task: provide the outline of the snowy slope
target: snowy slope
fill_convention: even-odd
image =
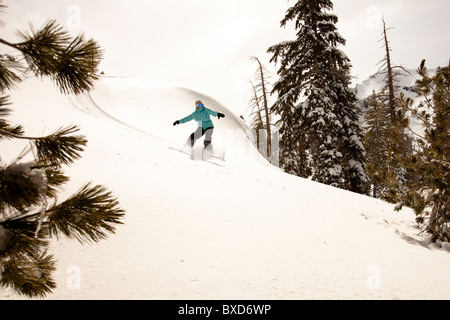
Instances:
[[[420,78],[416,70],[412,69],[407,69],[408,73],[402,70],[396,70],[401,72],[401,75],[397,75],[396,81],[397,90],[396,95],[399,96],[402,94],[407,98],[413,99],[413,107],[417,107],[421,103],[425,105],[425,100],[423,97],[419,97],[415,91],[415,86],[416,80]],[[385,81],[386,73],[375,73],[361,83],[356,85],[355,88],[358,98],[362,100],[369,98],[374,91],[378,94],[385,85]],[[410,123],[409,126],[412,131],[422,136],[424,135],[424,129],[421,123],[416,118],[411,116],[410,112],[405,113],[409,118]],[[436,69],[429,70],[431,76],[435,73]]]
[[[362,99],[368,98],[373,92],[374,89],[377,94],[384,87],[386,74],[380,72],[372,75],[361,83],[356,85],[355,89],[359,98]],[[398,86],[399,93],[403,93],[407,97],[414,99],[417,97],[417,94],[412,91],[415,85],[415,81],[419,78],[417,71],[412,69],[407,69],[408,73],[402,70],[397,70],[402,73],[396,77],[397,81],[396,85]],[[433,70],[430,70],[431,73],[435,72],[434,68]]]
[[[75,123],[80,125],[89,142],[83,158],[66,171],[72,178],[61,197],[68,196],[88,181],[106,185],[119,199],[122,207],[127,211],[125,221],[108,240],[92,245],[83,245],[63,239],[52,243],[53,252],[58,260],[58,269],[55,275],[59,287],[46,299],[450,299],[450,256],[448,243],[441,250],[427,243],[427,239],[415,227],[413,214],[408,209],[396,214],[390,204],[285,174],[266,163],[248,141],[245,125],[215,100],[192,90],[168,84],[140,82],[128,79],[103,78],[89,96],[63,97],[48,83],[32,79],[25,81],[12,96],[15,113],[10,119],[25,124],[30,135],[48,133],[63,125]],[[201,98],[209,108],[224,112],[228,117],[215,122],[214,145],[226,149],[227,160],[221,166],[189,159],[184,154],[170,150],[169,146],[180,146],[195,128],[194,122],[173,128],[172,122],[194,111],[194,101]],[[6,152],[13,155],[24,146],[1,143],[2,155]],[[16,294],[8,290],[1,290],[1,299],[19,299]]]

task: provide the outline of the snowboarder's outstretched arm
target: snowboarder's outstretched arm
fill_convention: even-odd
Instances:
[[[174,126],[188,122],[194,119],[194,116],[195,112],[186,117],[181,119],[174,122],[173,125]]]
[[[219,112],[211,110],[212,109],[207,109],[208,113],[209,114],[218,118],[218,119],[226,117],[225,116],[225,115]]]
[[[194,119],[195,112],[191,114],[190,115],[179,120],[178,121],[182,124],[190,121]]]

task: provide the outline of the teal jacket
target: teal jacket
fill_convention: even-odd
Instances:
[[[194,120],[198,123],[198,126],[203,128],[205,130],[209,128],[214,128],[213,122],[210,118],[211,115],[217,117],[218,113],[205,107],[204,107],[199,110],[195,110],[193,113],[186,117],[179,120],[181,124]]]

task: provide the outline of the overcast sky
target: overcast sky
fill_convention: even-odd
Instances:
[[[269,46],[285,40],[293,39],[295,33],[292,24],[283,29],[278,26],[288,8],[294,4],[292,0],[101,0],[3,0],[9,8],[3,18],[8,23],[2,30],[3,36],[14,43],[14,29],[26,30],[30,21],[38,28],[49,18],[56,19],[74,34],[82,32],[98,41],[105,50],[105,57],[101,67],[105,74],[171,82],[190,87],[215,98],[238,114],[245,114],[251,94],[248,80],[253,77],[256,65],[249,60],[249,56],[257,56],[273,73],[273,80],[276,80],[276,66],[269,63],[270,56],[265,52]],[[347,46],[341,48],[351,60],[355,82],[360,82],[378,70],[377,63],[385,56],[379,41],[381,37],[381,16],[385,17],[387,25],[394,28],[389,33],[394,63],[416,70],[422,59],[427,58],[429,68],[446,65],[450,57],[450,20],[448,16],[450,9],[450,0],[334,0],[334,13],[339,17],[338,30],[347,41]]]

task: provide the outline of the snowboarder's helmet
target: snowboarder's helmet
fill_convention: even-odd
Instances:
[[[203,102],[201,100],[197,100],[195,103],[196,107],[199,109],[203,108],[204,106]]]

